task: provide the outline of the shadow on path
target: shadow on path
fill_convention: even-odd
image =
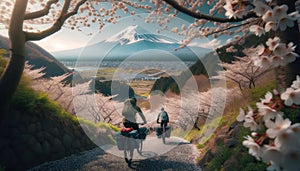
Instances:
[[[97,156],[101,156],[105,155],[105,151],[100,148],[94,148],[94,149],[81,153],[74,155],[72,155],[63,159],[54,161],[50,161],[37,166],[30,169],[27,171],[42,171],[51,170],[63,171],[78,170],[78,168],[82,168],[88,163],[96,160],[100,157]]]
[[[165,156],[158,156],[160,157],[145,160],[137,161],[133,161],[130,167],[129,165],[129,168],[133,170],[139,170],[143,171],[145,170],[149,171],[168,170],[176,170],[180,171],[185,170],[189,170],[194,171],[195,169],[195,167],[189,163],[178,161],[168,161],[167,158],[169,157]]]
[[[128,166],[123,157],[106,152],[100,148],[96,148],[92,150],[65,158],[57,161],[48,162],[31,169],[31,171],[72,171],[98,171],[123,170],[121,171],[144,170],[148,171],[173,170],[186,170],[190,171],[201,170],[194,162],[197,155],[197,150],[190,143],[186,142],[182,142],[178,143],[175,139],[174,141],[170,140],[165,146],[172,145],[179,145],[171,150],[163,154],[159,154],[155,151],[149,149],[145,149],[140,155],[142,159],[133,159],[132,164]]]

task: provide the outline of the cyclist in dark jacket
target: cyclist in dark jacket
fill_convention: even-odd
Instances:
[[[161,125],[161,127],[167,127],[168,121],[169,123],[169,118],[168,114],[164,109],[162,106],[160,113],[158,114],[157,123],[160,123]]]

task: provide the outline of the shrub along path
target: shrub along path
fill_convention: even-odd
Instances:
[[[119,151],[116,146],[106,146],[102,148],[96,148],[92,150],[76,155],[71,156],[58,161],[48,162],[31,169],[32,171],[43,170],[57,170],[62,171],[77,170],[81,171],[88,170],[130,170],[178,170],[188,170],[192,171],[201,170],[200,167],[195,164],[196,158],[199,156],[198,151],[194,145],[189,143],[182,139],[176,138],[174,137],[168,138],[166,144],[164,145],[161,140],[155,137],[147,137],[147,141],[144,141],[144,146],[143,151],[141,156],[134,150],[134,159],[130,168],[125,161],[123,157],[117,157],[122,155],[122,151]],[[170,150],[166,150],[162,153],[162,149],[169,149]]]

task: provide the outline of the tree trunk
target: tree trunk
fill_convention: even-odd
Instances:
[[[16,0],[15,3],[10,23],[9,27],[10,49],[10,59],[6,68],[2,74],[0,80],[0,118],[2,122],[8,115],[9,105],[13,95],[20,81],[23,71],[25,63],[24,51],[25,47],[26,37],[23,31],[23,24],[25,12],[27,5],[27,0]]]
[[[300,76],[300,68],[299,70],[300,62],[300,58],[296,58],[298,59],[292,63],[288,64],[288,65],[283,67],[279,67],[275,70],[277,86],[277,90],[280,92],[286,91],[284,90],[289,87],[296,78],[297,74],[298,75]],[[287,43],[292,42],[297,46],[295,51],[299,56],[300,54],[300,35],[299,28],[297,22],[295,22],[295,26],[292,28],[287,28],[285,31],[276,33],[279,38],[280,36],[281,41]],[[277,0],[277,4],[279,5],[286,4],[289,8],[288,13],[295,11],[295,1],[293,0],[285,1],[287,0]]]

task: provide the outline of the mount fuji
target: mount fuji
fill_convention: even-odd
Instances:
[[[174,59],[174,56],[181,60],[194,61],[211,51],[212,50],[198,47],[186,47],[181,49],[175,50],[177,48],[181,45],[179,42],[164,35],[154,34],[139,26],[135,25],[126,28],[120,32],[113,36],[107,39],[91,45],[87,46],[83,48],[79,48],[65,51],[53,52],[54,56],[58,59],[63,60],[69,60],[76,59],[80,55],[85,60],[125,60],[126,58],[134,56],[134,60],[155,60],[157,61]]]

